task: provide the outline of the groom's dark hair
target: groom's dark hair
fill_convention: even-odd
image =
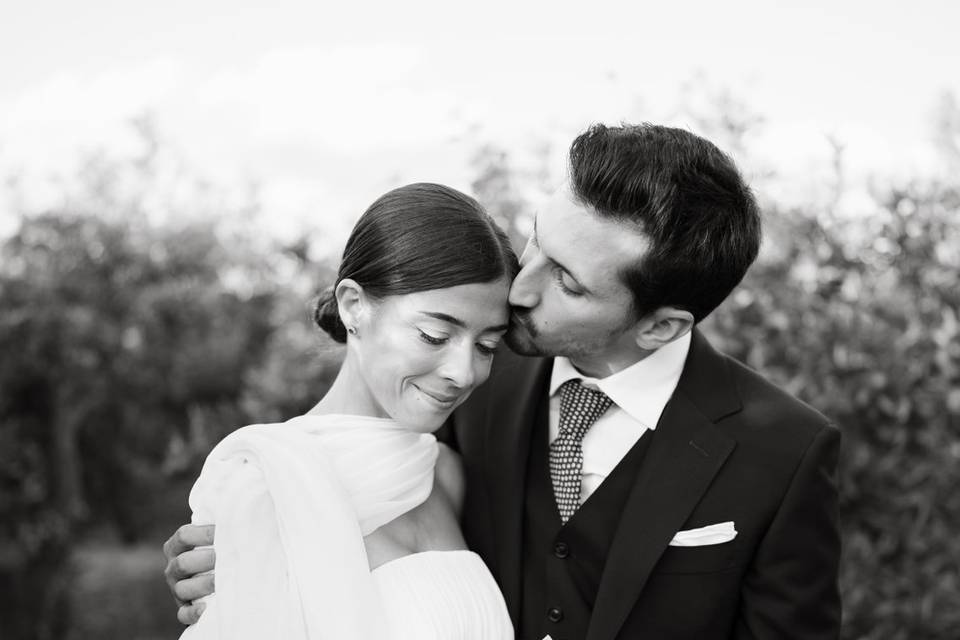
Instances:
[[[651,243],[640,261],[625,270],[621,277],[632,292],[638,318],[666,305],[689,311],[698,323],[723,301],[742,278],[758,254],[761,232],[759,208],[732,159],[710,142],[686,130],[645,124],[614,127],[595,125],[574,140],[569,155],[573,196],[601,216],[636,225]]]
[[[434,183],[414,183],[392,190],[378,198],[360,217],[347,241],[335,284],[346,278],[353,279],[374,299],[476,283],[494,282],[502,278],[513,279],[519,270],[518,260],[508,238],[476,200],[453,188]],[[339,314],[333,286],[320,297],[315,310],[315,322],[337,342],[345,342],[347,333]]]

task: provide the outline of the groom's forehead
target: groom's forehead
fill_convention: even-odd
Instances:
[[[592,271],[598,266],[617,267],[640,259],[650,245],[650,238],[638,227],[624,221],[602,215],[591,206],[575,198],[568,193],[556,193],[542,205],[535,218],[535,237],[551,256]]]
[[[564,238],[575,243],[578,234],[588,233],[592,236],[603,235],[609,232],[603,220],[590,205],[583,203],[568,191],[562,190],[554,193],[544,201],[536,212],[534,220],[535,231],[539,232],[543,231],[559,240]]]

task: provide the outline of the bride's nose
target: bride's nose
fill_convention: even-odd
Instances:
[[[442,361],[438,370],[441,376],[460,389],[469,389],[476,383],[476,362],[477,356],[472,344],[467,345],[455,345],[445,350]]]

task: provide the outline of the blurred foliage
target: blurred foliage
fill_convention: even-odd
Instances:
[[[771,211],[767,221],[768,244],[773,245],[739,289],[710,320],[710,329],[727,352],[761,371],[835,421],[844,433],[840,465],[841,513],[844,547],[841,581],[844,600],[844,638],[950,638],[960,626],[960,539],[956,538],[960,518],[960,414],[960,229],[956,224],[960,203],[958,185],[912,185],[888,192],[878,209],[861,218],[844,220],[797,211]]]
[[[256,210],[256,201],[230,202],[175,172],[164,174],[148,122],[141,122],[145,155],[124,163],[96,157],[80,174],[84,189],[55,211],[22,216],[18,230],[0,246],[0,556],[0,638],[164,637],[175,614],[160,580],[159,542],[189,516],[185,496],[205,454],[217,439],[240,424],[282,420],[305,410],[325,392],[342,352],[311,327],[310,299],[331,278],[333,265],[312,262],[309,238],[284,247],[251,234],[254,225],[226,226],[223,222]],[[854,216],[821,204],[789,210],[768,204],[763,253],[745,281],[703,325],[718,345],[831,417],[843,431],[840,474],[843,557],[844,639],[947,638],[960,628],[959,498],[953,489],[960,484],[960,181],[927,179],[873,189],[873,204]],[[474,158],[474,192],[521,247],[530,221],[529,195],[548,181],[517,169],[503,150],[484,146]],[[718,98],[725,115],[711,121],[709,104],[697,126],[745,155],[742,137],[759,122],[742,106]],[[946,167],[956,167],[960,124],[956,102],[945,97],[938,138]],[[150,222],[156,210],[187,211],[162,222]],[[78,540],[89,540],[81,558],[71,557]],[[71,625],[67,602],[79,609]]]
[[[840,511],[843,546],[840,581],[844,607],[843,639],[890,640],[957,637],[960,619],[960,498],[954,488],[960,485],[960,120],[960,107],[952,94],[943,95],[933,120],[932,138],[941,163],[923,176],[881,184],[853,185],[846,174],[842,143],[832,135],[825,138],[834,151],[833,180],[801,208],[787,209],[765,202],[764,246],[760,257],[741,285],[702,326],[717,345],[833,419],[843,434],[839,471]],[[697,122],[697,129],[732,152],[742,162],[750,157],[746,140],[764,120],[723,89],[698,93],[707,102],[684,99],[683,110]],[[841,207],[850,189],[870,191],[859,208]],[[750,170],[762,182],[773,174],[763,167]]]
[[[471,183],[473,194],[483,205],[494,220],[507,234],[516,251],[521,252],[526,243],[528,230],[523,227],[523,222],[529,218],[529,207],[527,201],[519,191],[519,184],[524,176],[518,176],[518,171],[510,162],[509,153],[495,146],[487,145],[479,149],[472,159],[472,168],[477,175]]]
[[[149,163],[106,161],[100,156],[84,166],[82,193],[57,210],[21,217],[18,228],[0,248],[0,515],[0,638],[63,638],[67,599],[74,574],[70,551],[85,534],[130,543],[164,536],[189,518],[186,493],[212,443],[241,424],[282,419],[301,413],[321,397],[335,370],[337,351],[318,352],[321,341],[302,302],[310,295],[308,280],[324,273],[289,250],[264,244],[258,237],[217,223],[238,211],[199,212],[157,225],[146,215],[156,169]],[[201,203],[206,195],[199,192],[185,199]]]

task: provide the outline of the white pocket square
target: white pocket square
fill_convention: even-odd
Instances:
[[[670,542],[669,546],[689,547],[721,544],[733,540],[737,534],[733,521],[729,521],[689,530],[678,531]]]

